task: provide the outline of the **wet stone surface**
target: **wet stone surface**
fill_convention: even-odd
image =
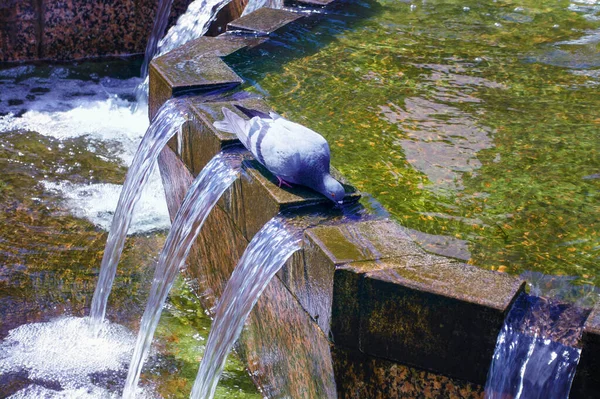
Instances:
[[[600,397],[600,378],[598,371],[600,368],[600,359],[597,355],[600,351],[600,307],[596,306],[592,311],[585,324],[583,334],[581,338],[582,351],[579,363],[570,394],[570,398],[577,399],[583,399],[591,397]]]
[[[262,34],[267,35],[274,32],[278,29],[302,17],[302,15],[300,14],[288,11],[268,8],[261,8],[254,12],[238,19],[228,24],[228,30],[242,30],[254,32],[258,34]]]
[[[357,399],[370,398],[374,399],[397,398],[409,398],[432,399],[436,398],[453,399],[482,399],[484,394],[482,386],[427,371],[402,365],[379,358],[368,356],[357,351],[336,346],[332,351],[339,399]]]

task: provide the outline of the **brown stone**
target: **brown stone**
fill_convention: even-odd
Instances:
[[[330,333],[331,316],[334,286],[334,272],[343,265],[348,263],[383,259],[395,256],[422,255],[417,245],[407,236],[399,225],[390,221],[368,221],[328,226],[320,226],[312,228],[305,232],[304,263],[297,263],[290,265],[291,269],[298,266],[299,270],[290,270],[286,273],[291,277],[282,276],[284,282],[305,308],[317,322],[326,334]],[[333,339],[337,342],[335,333]]]
[[[241,84],[243,80],[218,57],[171,57],[168,53],[153,60],[150,65],[149,80],[149,111],[150,119],[153,119],[161,105],[172,97],[192,92],[199,92],[231,87]]]
[[[335,399],[336,391],[330,347],[328,339],[276,276],[268,285],[251,314],[249,324],[245,329],[240,340],[240,351],[247,360],[249,370],[262,388],[266,398],[312,398]]]
[[[366,355],[357,351],[337,346],[332,350],[338,395],[339,399],[381,399],[394,398],[413,399],[483,399],[484,395],[482,386],[423,370],[399,364],[382,359]]]
[[[302,14],[292,12],[284,10],[268,8],[261,8],[236,20],[229,23],[228,26],[228,30],[243,30],[265,35],[272,33],[291,22],[303,17]]]
[[[90,1],[74,0],[10,0],[0,3],[0,61],[28,61],[41,59],[68,60],[91,57],[140,53],[144,51],[154,18],[157,4],[156,0],[94,0]],[[170,24],[184,11],[191,0],[175,0],[171,10]]]
[[[432,370],[451,376],[481,384],[485,382],[498,334],[514,298],[524,287],[524,282],[518,278],[500,273],[494,273],[456,262],[434,263],[387,259],[385,268],[365,273],[360,289],[360,324],[359,347],[365,353]]]

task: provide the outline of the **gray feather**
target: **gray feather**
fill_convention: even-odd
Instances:
[[[263,112],[249,120],[245,120],[226,108],[223,108],[224,120],[215,122],[214,126],[223,131],[233,131],[244,145],[254,156],[261,163],[272,173],[287,182],[307,186],[321,193],[336,202],[342,201],[344,195],[344,190],[342,185],[330,175],[330,151],[327,141],[319,134],[299,124],[290,121],[271,111],[267,118]],[[257,115],[254,111],[244,108],[243,112],[247,115]]]

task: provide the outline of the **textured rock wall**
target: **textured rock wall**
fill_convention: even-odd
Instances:
[[[0,62],[42,60],[40,59],[69,60],[90,57],[133,54],[144,52],[148,36],[151,31],[158,0],[0,0]],[[191,0],[174,0],[171,13],[171,24],[186,9]]]

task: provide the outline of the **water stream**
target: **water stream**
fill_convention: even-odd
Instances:
[[[539,297],[522,294],[516,301],[510,311],[500,332],[485,388],[486,399],[501,399],[505,398],[524,399],[567,399],[579,360],[581,349],[576,347],[582,332],[583,325],[589,312],[580,308]]]
[[[142,140],[127,173],[111,226],[102,260],[99,278],[94,294],[91,307],[90,316],[94,329],[98,331],[105,317],[107,303],[123,248],[127,232],[131,222],[134,208],[140,198],[143,188],[147,182],[159,154],[168,141],[179,129],[186,119],[186,113],[180,100],[169,100],[161,108]]]
[[[265,224],[252,240],[233,272],[218,302],[215,316],[199,371],[192,390],[191,399],[212,399],[227,357],[239,335],[248,316],[261,294],[275,274],[292,254],[299,249],[300,238],[288,228],[282,219],[275,217]]]
[[[208,215],[224,192],[237,178],[240,165],[240,157],[235,154],[228,153],[215,156],[203,169],[189,189],[183,202],[176,216],[158,261],[148,302],[142,320],[141,325],[133,355],[129,368],[127,379],[123,393],[123,398],[133,398],[144,362],[147,358],[150,347],[164,304],[178,273],[183,267],[191,249]]]
[[[144,55],[144,59],[141,71],[141,76],[145,78],[148,74],[150,61],[153,59],[158,47],[158,42],[163,36],[167,27],[168,21],[173,0],[160,0],[158,6],[152,30],[148,40]]]

